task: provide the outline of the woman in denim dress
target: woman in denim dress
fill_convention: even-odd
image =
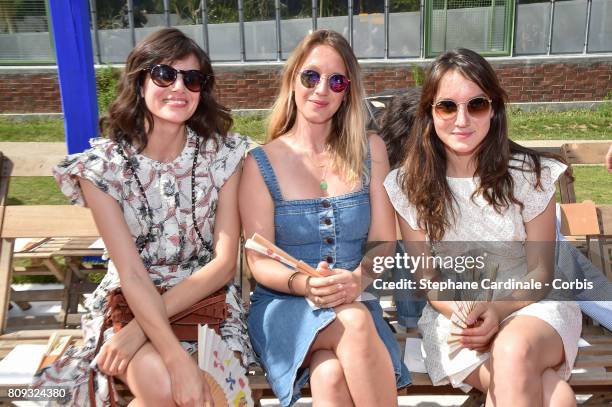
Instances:
[[[376,300],[365,300],[361,290],[367,277],[361,265],[366,241],[395,241],[394,213],[381,184],[389,168],[384,142],[376,135],[366,136],[362,100],[363,93],[358,64],[347,42],[339,33],[321,29],[305,37],[288,60],[282,78],[280,94],[273,109],[268,132],[269,143],[252,151],[246,160],[239,195],[239,206],[246,236],[259,233],[293,256],[315,267],[325,277],[308,277],[251,251],[246,254],[258,285],[253,295],[248,320],[249,332],[253,346],[264,366],[270,385],[283,406],[289,406],[299,399],[301,388],[309,379],[314,405],[352,406],[397,405],[397,388],[410,384],[410,378],[393,333],[382,317],[382,309]]]

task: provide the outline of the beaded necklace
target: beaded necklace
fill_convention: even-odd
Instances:
[[[136,244],[140,255],[151,239],[151,232],[153,228],[153,214],[150,206],[143,186],[132,163],[128,158],[122,146],[118,142],[117,147],[119,153],[125,161],[138,186],[145,208],[149,222],[147,232],[144,241],[137,240]],[[205,241],[197,224],[195,212],[196,199],[195,198],[195,176],[200,144],[200,139],[197,135],[192,167],[191,182],[192,218],[194,227],[199,239],[204,247],[207,246]]]

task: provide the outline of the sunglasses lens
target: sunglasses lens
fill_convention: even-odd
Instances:
[[[457,108],[458,108],[457,104],[453,101],[449,100],[442,100],[435,104],[434,108],[437,114],[443,119],[447,119],[453,117],[457,112]]]
[[[332,91],[337,93],[342,92],[347,88],[349,84],[349,80],[343,75],[339,74],[335,74],[330,76],[329,80],[329,84],[330,88]]]
[[[477,97],[469,101],[467,105],[468,111],[472,116],[480,116],[484,115],[489,112],[490,104],[489,100],[483,97]]]
[[[173,68],[167,65],[161,64],[153,67],[150,72],[151,78],[154,83],[158,86],[163,87],[167,87],[171,85],[176,79],[177,75],[177,71]]]
[[[191,70],[183,73],[183,80],[185,85],[190,91],[195,92],[199,92],[203,87],[205,82],[205,78],[200,71],[195,70]]]
[[[307,88],[315,88],[320,80],[320,75],[318,72],[311,70],[304,70],[300,75],[300,79],[303,86]]]

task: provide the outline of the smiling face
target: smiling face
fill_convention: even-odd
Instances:
[[[167,87],[161,87],[155,84],[148,73],[147,74],[141,91],[148,110],[153,116],[154,126],[168,124],[174,124],[181,125],[187,121],[194,113],[198,105],[200,98],[200,92],[193,92],[185,87],[182,74],[178,74],[175,82]],[[189,56],[180,60],[167,64],[178,70],[200,70],[198,59],[193,55]]]
[[[330,120],[337,111],[340,106],[345,95],[349,90],[349,88],[341,92],[335,92],[330,89],[329,82],[329,76],[335,74],[340,74],[347,77],[347,71],[344,63],[339,53],[331,47],[327,45],[318,45],[313,48],[306,57],[297,71],[293,82],[293,86],[298,116],[307,121],[312,123],[321,124]],[[321,75],[321,79],[317,85],[312,88],[308,88],[303,85],[300,78],[300,73],[306,70],[315,71]]]
[[[451,70],[444,74],[440,82],[433,104],[443,100],[451,100],[459,104],[457,114],[449,119],[443,119],[432,107],[432,113],[434,125],[438,138],[442,141],[448,154],[458,156],[465,156],[470,157],[488,134],[494,109],[490,109],[484,114],[474,116],[468,112],[467,103],[470,99],[480,96],[487,96],[483,90],[475,83],[464,76],[457,70]]]

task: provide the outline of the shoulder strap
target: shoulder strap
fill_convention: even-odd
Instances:
[[[255,159],[257,163],[259,170],[262,175],[270,193],[272,197],[275,202],[283,200],[279,185],[273,169],[269,160],[265,152],[261,146],[255,148],[249,152]]]

